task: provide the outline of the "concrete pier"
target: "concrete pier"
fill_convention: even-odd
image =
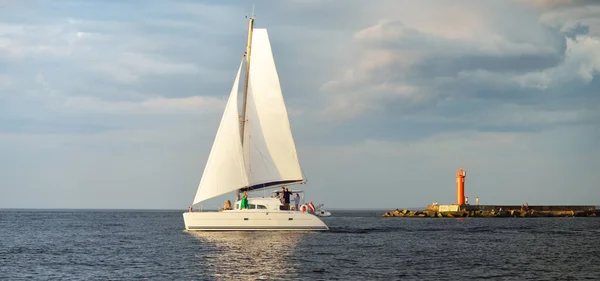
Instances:
[[[529,206],[507,205],[430,205],[424,210],[401,210],[397,209],[383,214],[384,217],[413,217],[432,218],[455,217],[600,217],[600,211],[594,206],[562,205],[533,205]]]
[[[461,167],[456,173],[456,187],[457,193],[456,204],[441,205],[436,202],[427,206],[425,210],[401,210],[397,209],[383,214],[384,217],[487,217],[600,217],[600,211],[596,210],[596,206],[574,205],[533,205],[529,206],[527,203],[522,205],[479,205],[479,197],[476,197],[476,205],[470,205],[465,194],[465,186],[466,171]]]

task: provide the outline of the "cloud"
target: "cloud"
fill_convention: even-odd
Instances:
[[[170,113],[182,114],[185,112],[195,112],[212,111],[218,108],[224,108],[225,103],[224,100],[211,97],[202,97],[198,96],[183,98],[171,98],[157,97],[137,102],[123,101],[107,101],[92,97],[70,97],[66,99],[62,105],[63,109],[70,109],[90,113],[90,112],[117,113],[138,114],[143,113],[147,114]]]
[[[542,88],[546,89],[553,86],[558,87],[567,83],[574,81],[584,84],[590,83],[600,71],[600,38],[587,36],[578,36],[573,39],[567,38],[567,46],[565,59],[561,65],[554,67],[545,69],[541,71],[527,73],[525,77],[518,77],[517,80],[520,81],[522,86],[527,87]]]
[[[169,115],[172,122],[181,122],[182,118],[190,118],[207,113],[211,116],[222,106],[233,80],[235,68],[241,58],[242,47],[238,57],[208,49],[216,45],[222,45],[221,40],[214,40],[213,34],[230,36],[231,32],[221,32],[205,25],[214,21],[217,13],[227,13],[232,7],[190,4],[185,12],[176,4],[172,10],[152,3],[141,8],[145,13],[136,13],[136,7],[128,4],[104,4],[94,1],[86,3],[69,2],[52,13],[45,13],[43,17],[26,17],[32,7],[10,4],[5,11],[13,11],[0,21],[0,68],[7,70],[0,80],[0,87],[7,89],[1,93],[2,100],[0,120],[7,120],[0,126],[0,130],[31,132],[81,131],[87,121],[90,129],[107,130],[140,123],[136,115]],[[85,6],[86,12],[98,8],[109,8],[105,5],[118,7],[121,12],[105,16],[85,12],[71,13]],[[201,21],[181,15],[192,13],[209,15]],[[48,10],[47,3],[37,2],[35,9]],[[104,121],[97,120],[98,116],[104,116]],[[226,54],[228,59],[220,60]]]
[[[396,20],[384,20],[357,31],[352,38],[356,56],[338,78],[327,82],[321,87],[327,106],[320,114],[345,126],[346,122],[357,122],[382,129],[402,121],[395,120],[412,120],[417,127],[430,122],[461,124],[464,128],[483,130],[517,130],[537,128],[541,129],[580,122],[599,122],[598,115],[593,113],[598,107],[596,102],[589,110],[581,107],[597,100],[598,84],[594,82],[599,72],[600,38],[586,33],[583,21],[579,26],[549,25],[546,12],[517,12],[512,21],[520,24],[519,29],[511,29],[512,23],[499,23],[496,17],[498,13],[489,6],[504,10],[518,7],[508,3],[500,5],[479,4],[470,6],[466,13],[480,15],[473,18],[477,25],[461,26],[471,30],[458,35]],[[563,101],[561,105],[556,103],[557,98]]]
[[[575,1],[562,5],[552,5],[546,6],[542,5],[542,15],[539,17],[541,22],[550,26],[558,27],[564,32],[568,33],[571,32],[582,34],[586,34],[597,37],[600,36],[600,6],[597,1]]]
[[[197,75],[199,71],[197,67],[193,64],[189,63],[165,62],[164,60],[157,57],[155,58],[145,55],[133,53],[125,53],[120,55],[112,61],[100,62],[94,64],[89,67],[91,69],[102,73],[111,79],[124,83],[132,83],[139,82],[142,77],[155,75]]]

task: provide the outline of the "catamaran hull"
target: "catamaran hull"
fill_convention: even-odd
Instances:
[[[248,231],[263,230],[280,231],[315,230],[317,231],[330,229],[319,218],[311,214],[296,212],[260,212],[242,211],[208,212],[189,212],[183,213],[184,221],[186,229],[192,231]]]

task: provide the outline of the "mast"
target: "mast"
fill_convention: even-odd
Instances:
[[[252,35],[254,19],[254,15],[249,19],[248,26],[248,36],[245,57],[246,55],[246,61],[245,76],[243,92],[242,110],[241,121],[240,131],[242,146],[244,142],[244,131],[246,120],[246,114],[247,94],[249,79],[250,62],[251,54]]]
[[[242,148],[244,144],[244,132],[246,120],[247,95],[249,81],[249,75],[251,54],[252,34],[253,30],[254,16],[254,6],[253,8],[252,15],[249,19],[248,24],[248,34],[246,50],[245,54],[246,58],[246,62],[244,84],[243,92],[242,111],[240,123],[240,132]],[[240,189],[236,190],[236,200],[239,200],[240,196],[239,197]]]

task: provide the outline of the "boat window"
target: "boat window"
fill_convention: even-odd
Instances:
[[[247,205],[250,206],[247,208],[252,209],[256,209],[256,205],[252,204]]]
[[[262,205],[257,205],[257,209],[267,209],[266,206]]]

